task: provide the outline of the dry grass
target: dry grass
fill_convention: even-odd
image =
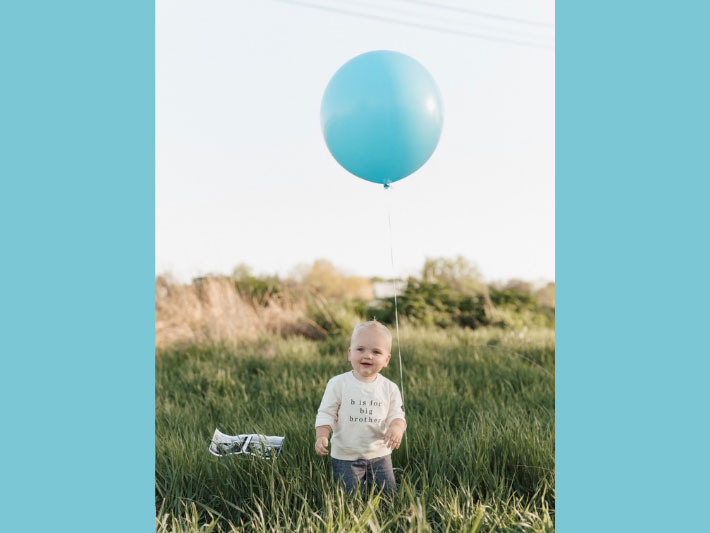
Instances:
[[[253,277],[246,266],[238,273],[240,277],[210,276],[195,279],[189,284],[176,283],[169,275],[156,277],[155,287],[155,337],[157,350],[177,345],[233,344],[243,341],[251,341],[272,333],[285,337],[296,335],[312,339],[320,339],[330,333],[348,331],[361,319],[365,310],[353,307],[350,303],[369,302],[374,299],[373,284],[370,280],[342,274],[330,262],[319,260],[309,267],[305,267],[297,279],[280,280],[276,278]],[[540,313],[533,311],[518,311],[505,308],[494,310],[489,300],[486,307],[487,317],[518,329],[530,324],[539,325]],[[512,279],[500,288],[509,288],[536,298],[543,304],[554,308],[554,282],[539,290],[530,283]],[[453,276],[444,279],[452,287],[462,287]],[[408,321],[400,315],[400,324]]]
[[[306,316],[306,298],[302,296],[288,295],[270,299],[266,304],[250,301],[238,292],[232,279],[216,277],[201,278],[188,285],[176,284],[167,279],[159,277],[156,281],[155,291],[156,319],[155,323],[156,349],[176,344],[231,343],[243,340],[253,340],[266,333],[274,333],[282,335],[300,334],[313,339],[324,335],[322,329]]]

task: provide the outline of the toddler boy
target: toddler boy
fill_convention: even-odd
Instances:
[[[332,430],[331,449],[331,461],[334,477],[344,483],[346,490],[353,491],[360,482],[381,484],[387,492],[396,492],[397,487],[392,469],[391,450],[399,448],[406,426],[401,395],[397,385],[378,373],[389,364],[392,339],[391,333],[384,325],[374,320],[357,325],[354,329],[347,357],[353,370],[334,377],[329,380],[315,420],[316,432],[315,452],[322,456],[328,455],[328,438]]]

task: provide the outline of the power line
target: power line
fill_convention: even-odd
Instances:
[[[414,12],[410,9],[405,9],[394,7],[389,4],[385,4],[381,2],[375,3],[362,0],[344,0],[349,7],[362,7],[374,9],[387,12],[392,12],[412,18],[426,18],[428,22],[435,21],[442,22],[445,24],[457,24],[470,25],[467,20],[459,16],[455,18],[438,16],[437,14]],[[480,26],[476,29],[486,31],[501,32],[509,34],[515,38],[539,38],[544,39],[549,38],[549,35],[543,34],[526,34],[525,31],[541,31],[534,28],[523,28],[511,29],[500,27]]]
[[[539,44],[534,42],[512,39],[456,30],[410,22],[403,21],[392,18],[362,13],[296,0],[274,0],[282,3],[301,6],[316,9],[383,22],[385,22],[445,33],[466,37],[470,37],[509,44],[519,45],[548,50],[554,49],[554,47]]]
[[[478,16],[518,23],[550,28],[554,28],[554,24],[545,23],[501,15],[474,10],[460,7],[456,7],[423,0],[398,0],[405,2],[418,4],[441,9],[464,13],[470,14]]]

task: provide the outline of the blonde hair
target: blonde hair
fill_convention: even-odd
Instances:
[[[383,334],[387,340],[388,344],[388,349],[391,350],[392,342],[392,337],[391,333],[388,328],[381,323],[374,319],[373,320],[358,324],[354,328],[351,338],[351,345],[352,347],[356,336],[362,331],[366,329],[373,328]]]

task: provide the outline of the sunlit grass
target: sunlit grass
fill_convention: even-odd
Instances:
[[[546,330],[515,332],[500,330],[417,330],[405,328],[402,332],[405,409],[407,413],[409,460],[404,445],[392,455],[400,492],[393,498],[372,493],[366,497],[348,497],[332,482],[329,459],[316,456],[313,450],[315,416],[327,379],[348,369],[345,351],[347,338],[329,337],[321,341],[273,336],[223,346],[207,345],[160,350],[156,360],[156,530],[161,531],[482,531],[553,531],[554,508],[554,331]],[[273,462],[245,456],[214,457],[206,451],[216,427],[227,434],[256,433],[286,436],[282,454]],[[385,376],[400,383],[396,346]]]

